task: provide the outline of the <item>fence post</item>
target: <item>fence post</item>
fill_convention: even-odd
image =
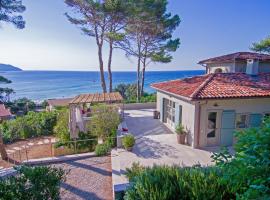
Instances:
[[[19,154],[20,162],[22,162],[21,154],[21,150],[19,150]]]
[[[28,155],[26,145],[23,147],[25,147],[26,157],[28,163]]]
[[[13,152],[13,164],[16,165],[15,161],[15,157]],[[16,152],[16,151],[15,150],[15,152]]]
[[[53,156],[53,147],[51,139],[52,141],[51,137],[49,141],[50,141],[51,156],[52,158]]]
[[[74,144],[75,148],[75,155],[77,152],[77,140],[75,140],[75,146]]]

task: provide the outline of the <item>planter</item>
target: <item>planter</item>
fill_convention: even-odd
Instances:
[[[128,147],[124,149],[128,150],[126,151],[132,151],[133,147]]]
[[[185,144],[186,133],[185,135],[185,133],[183,134],[177,134],[177,140],[178,144]]]

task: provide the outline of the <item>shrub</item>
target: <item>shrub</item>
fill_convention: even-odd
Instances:
[[[270,181],[269,177],[270,171],[270,161],[269,157],[270,153],[270,119],[267,119],[260,128],[255,128],[247,129],[243,131],[236,132],[237,142],[235,148],[236,153],[232,159],[228,154],[226,149],[219,154],[215,154],[213,157],[216,162],[218,167],[222,170],[224,174],[222,178],[225,184],[229,185],[233,193],[237,194],[239,199],[270,199]]]
[[[18,176],[13,176],[6,179],[0,181],[0,195],[1,199],[14,199],[18,200],[31,199],[49,199],[53,200],[56,199],[60,199],[59,196],[60,184],[65,178],[66,172],[61,169],[49,167],[29,167],[24,166],[17,168],[18,172]]]
[[[36,104],[31,100],[27,98],[19,98],[21,99],[17,99],[12,102],[8,102],[7,105],[10,109],[12,113],[17,114],[21,113],[22,114],[27,114],[28,111],[34,111],[36,107]]]
[[[88,131],[97,136],[104,139],[112,136],[110,135],[115,132],[120,122],[120,117],[118,113],[118,108],[114,106],[104,105],[105,104],[100,104],[92,107],[92,111],[93,115],[90,121],[88,122],[87,127]]]
[[[56,122],[56,113],[52,112],[42,112],[38,113],[32,112],[28,112],[28,114],[24,116],[20,117],[16,118],[18,119],[3,122],[0,127],[3,134],[3,138],[5,142],[11,142],[17,139],[23,139],[44,135],[49,135],[53,133],[53,127],[55,126]]]
[[[128,189],[125,195],[125,200],[130,200],[137,199],[135,200],[146,199],[164,199],[162,200],[181,199],[186,200],[193,199],[214,199],[218,200],[234,198],[234,195],[229,192],[226,185],[222,184],[219,177],[219,171],[214,168],[210,168],[206,169],[198,167],[188,168],[180,168],[175,166],[171,167],[167,166],[155,166],[151,168],[145,168],[136,166],[133,170],[132,174],[131,185]]]
[[[133,135],[131,134],[129,134],[125,136],[122,138],[122,143],[125,148],[128,149],[133,147],[135,143],[135,139]]]
[[[137,163],[133,163],[131,168],[127,168],[126,170],[126,174],[125,174],[131,182],[136,176],[139,176],[146,168],[144,166],[140,165],[140,164],[138,161]]]
[[[102,143],[104,144],[98,144],[95,149],[95,154],[98,156],[102,156],[107,155],[107,154],[110,150],[110,148],[108,144],[106,143]]]
[[[65,108],[64,110],[64,108],[57,111],[57,121],[55,126],[53,130],[53,131],[57,138],[58,138],[63,142],[70,141],[69,123],[69,110]]]
[[[175,130],[177,134],[185,134],[185,127],[181,124],[180,124],[176,126]]]

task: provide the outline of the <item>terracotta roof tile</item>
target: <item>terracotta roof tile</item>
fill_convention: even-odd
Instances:
[[[68,106],[70,101],[74,98],[62,98],[60,99],[48,99],[47,101],[49,105],[54,106]]]
[[[10,109],[6,109],[4,104],[0,104],[0,117],[4,117],[11,116],[12,115],[10,111],[8,110]]]
[[[193,100],[200,99],[206,99],[229,98],[257,97],[270,97],[270,73],[263,73],[256,76],[252,76],[242,73],[221,73],[217,74],[211,74],[178,80],[152,84],[152,87],[158,90],[189,98]]]
[[[238,53],[234,53],[225,55],[212,58],[211,58],[204,60],[201,61],[197,64],[208,64],[213,63],[228,62],[232,62],[236,60],[241,60],[254,59],[264,61],[270,61],[270,55],[266,54],[257,53],[251,52],[236,52]]]

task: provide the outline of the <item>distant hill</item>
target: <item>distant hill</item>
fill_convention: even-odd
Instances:
[[[23,70],[19,68],[8,64],[1,64],[0,62],[0,71],[21,71]]]

